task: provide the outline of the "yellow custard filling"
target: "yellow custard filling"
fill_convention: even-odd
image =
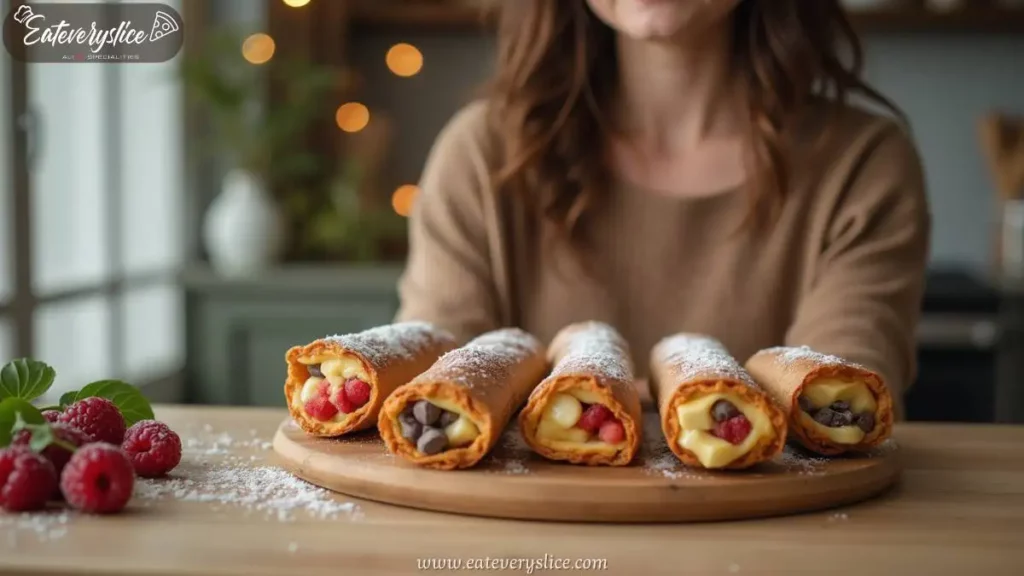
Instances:
[[[834,379],[820,379],[812,382],[804,387],[802,394],[816,410],[830,406],[837,401],[845,401],[849,403],[851,412],[858,414],[866,412],[874,413],[878,408],[874,395],[863,381],[846,381]],[[852,445],[860,443],[867,434],[856,424],[839,427],[831,427],[820,424],[807,412],[800,410],[798,418],[805,428],[812,428],[835,443]]]
[[[317,396],[320,383],[326,379],[329,384],[329,397],[333,397],[346,381],[352,378],[357,378],[368,383],[370,380],[359,360],[352,357],[338,357],[318,356],[316,357],[302,357],[297,360],[304,365],[311,365],[320,364],[320,370],[324,378],[311,376],[293,396],[292,400],[294,404],[303,405]],[[339,411],[329,422],[334,423],[340,423],[345,421],[350,415]]]
[[[763,438],[774,436],[775,432],[767,415],[737,396],[730,394],[716,393],[692,400],[677,407],[676,413],[681,430],[677,441],[680,446],[693,453],[705,468],[721,468],[746,454]],[[735,445],[710,433],[716,423],[710,412],[712,407],[718,400],[724,400],[733,404],[751,423],[751,430],[742,443]]]
[[[577,389],[571,389],[553,396],[545,407],[539,422],[535,435],[537,442],[554,450],[597,453],[613,456],[627,445],[625,441],[613,444],[607,443],[598,439],[590,440],[590,433],[576,426],[582,414],[582,403],[593,404],[603,404],[602,397],[590,391]]]

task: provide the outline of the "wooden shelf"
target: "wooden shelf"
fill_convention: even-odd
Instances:
[[[969,9],[948,13],[935,13],[920,9],[908,9],[888,11],[854,13],[851,18],[859,30],[868,33],[961,33],[1024,34],[1024,10],[989,9]],[[351,22],[355,31],[362,29],[413,29],[427,31],[490,31],[495,21],[477,9],[434,3],[388,6],[382,2],[370,4],[354,4],[351,9]]]

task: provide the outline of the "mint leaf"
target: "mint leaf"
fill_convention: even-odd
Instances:
[[[12,360],[0,369],[0,399],[9,398],[16,398],[29,401],[41,396],[51,387],[56,374],[53,368],[42,362],[25,358]]]
[[[0,402],[0,449],[9,446],[16,431],[27,425],[34,425],[47,424],[45,419],[37,408],[24,399],[16,398],[6,398]]]
[[[148,401],[136,387],[128,383],[117,380],[104,380],[89,384],[77,392],[71,392],[61,396],[60,405],[65,406],[89,397],[101,397],[110,400],[118,407],[125,419],[128,427],[141,420],[154,419],[154,414]]]
[[[76,397],[79,392],[77,391],[71,391],[65,393],[60,397],[59,402],[59,406],[58,410],[62,411],[68,406],[76,401]]]

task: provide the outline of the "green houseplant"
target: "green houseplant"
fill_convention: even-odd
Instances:
[[[341,161],[313,150],[308,137],[315,130],[333,124],[333,113],[342,92],[348,87],[349,77],[344,71],[305,60],[274,59],[263,65],[250,64],[243,56],[244,35],[227,29],[210,35],[202,48],[181,63],[181,77],[190,100],[198,105],[204,117],[205,139],[196,143],[204,157],[221,159],[230,169],[245,171],[268,188],[283,215],[289,241],[287,253],[291,260],[379,260],[382,246],[405,235],[405,220],[382,207],[360,201],[363,172],[356,161]],[[273,105],[265,104],[265,96],[274,91]]]

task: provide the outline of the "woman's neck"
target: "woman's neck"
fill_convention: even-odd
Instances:
[[[700,36],[677,42],[656,42],[640,41],[620,36],[618,41],[619,87],[616,123],[626,137],[664,151],[689,148],[709,138],[726,137],[735,133],[737,124],[738,96],[735,79],[730,76],[731,41],[730,24],[726,19],[719,28],[708,30]]]

